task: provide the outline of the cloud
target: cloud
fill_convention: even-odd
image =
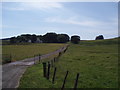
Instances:
[[[117,25],[117,20],[113,19],[115,20],[111,20],[111,22],[107,22],[103,21],[105,22],[101,21],[98,21],[93,19],[89,20],[86,19],[87,17],[81,20],[81,21],[76,18],[72,17],[64,19],[63,18],[55,17],[49,17],[45,19],[45,21],[51,23],[55,23],[68,24],[76,25],[90,27],[99,27],[106,26],[107,27],[113,25],[111,26],[116,25]]]
[[[71,18],[64,19],[56,17],[49,17],[51,18],[46,18],[45,21],[47,22],[56,23],[69,24],[77,25],[86,26],[87,25],[88,26],[92,26],[96,24],[97,23],[95,23],[91,21],[83,21],[73,20],[75,19],[71,17]]]
[[[4,7],[5,9],[10,10],[16,10],[20,11],[27,10],[46,10],[54,8],[54,9],[58,9],[63,8],[63,5],[61,3],[55,2],[20,2],[15,4],[17,5],[13,7],[14,6],[10,7]]]
[[[28,7],[39,9],[43,9],[54,8],[62,8],[63,7],[62,4],[55,2],[49,2],[51,3],[47,2],[41,2],[37,3],[36,2],[32,3],[22,3],[23,6]]]

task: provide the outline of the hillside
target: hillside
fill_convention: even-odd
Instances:
[[[53,73],[53,67],[51,70],[50,79],[51,77],[50,81],[46,80],[42,75],[43,75],[42,68],[42,64],[39,64],[35,66],[28,68],[28,69],[21,79],[20,88],[26,87],[30,87],[31,88],[35,86],[37,88],[61,88],[65,75],[66,71],[68,70],[69,72],[65,86],[65,88],[73,88],[77,72],[78,74],[79,72],[80,76],[78,82],[78,88],[117,88],[118,86],[118,63],[118,39],[108,39],[110,40],[106,40],[88,41],[82,41],[78,44],[73,44],[69,43],[70,45],[68,49],[65,54],[64,54],[60,57],[58,62],[55,63],[55,67],[57,67],[57,72],[56,77],[55,84],[52,84],[51,81]],[[29,82],[30,77],[31,78],[33,78],[33,82]],[[32,74],[33,69],[34,70],[36,71],[35,74]]]

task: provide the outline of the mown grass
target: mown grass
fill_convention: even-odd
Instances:
[[[11,60],[13,61],[22,60],[26,58],[34,57],[34,55],[36,55],[41,54],[41,55],[49,53],[54,51],[58,49],[63,46],[65,45],[63,44],[48,44],[43,43],[39,44],[34,44],[20,45],[4,45],[2,46],[2,50],[3,60],[4,60],[10,56],[11,56]]]
[[[118,86],[118,43],[117,39],[110,39],[112,40],[107,40],[89,41],[81,41],[80,44],[70,44],[70,46],[66,52],[65,54],[60,57],[58,62],[56,62],[55,67],[57,67],[57,71],[56,75],[55,84],[51,84],[51,79],[53,75],[53,67],[51,70],[50,76],[50,80],[46,80],[43,76],[42,68],[42,64],[39,64],[31,67],[27,69],[26,73],[23,76],[19,87],[22,88],[28,87],[33,88],[34,86],[38,88],[61,88],[65,75],[66,71],[68,70],[69,72],[65,86],[65,88],[73,88],[77,72],[78,73],[80,73],[80,76],[78,82],[78,88],[117,88]],[[32,79],[31,83],[33,83],[36,85],[28,84],[31,77]],[[35,74],[32,73],[33,70]]]

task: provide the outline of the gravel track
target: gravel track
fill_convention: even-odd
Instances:
[[[2,88],[17,88],[19,84],[20,79],[25,71],[26,71],[27,67],[34,65],[34,60],[37,61],[35,60],[39,60],[39,56],[34,57],[36,58],[29,58],[19,61],[12,62],[7,64],[2,65]],[[53,52],[43,55],[42,54],[40,58],[43,59],[50,57],[52,55],[56,54],[65,50],[67,46],[65,46]]]

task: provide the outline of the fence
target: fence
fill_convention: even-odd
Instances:
[[[46,79],[50,80],[50,71],[51,73],[50,68],[52,68],[54,69],[52,77],[51,82],[54,84],[56,77],[57,67],[54,67],[54,64],[53,67],[52,67],[52,63],[48,62],[44,62],[42,63],[43,65],[43,75]],[[64,78],[63,83],[61,87],[61,90],[63,90],[65,87],[66,82],[68,74],[69,74],[69,71],[67,70]],[[80,73],[77,73],[76,78],[74,82],[74,90],[76,90],[78,84],[79,74]],[[55,60],[53,58],[53,60],[51,62]],[[56,60],[54,63],[55,65]]]
[[[68,45],[67,47],[63,47],[59,49],[54,52],[55,53],[50,54],[46,54],[47,58],[48,57],[53,54],[55,54],[56,51],[57,51],[58,55],[56,58],[55,57],[53,62],[57,61],[60,56],[64,53],[66,52]],[[41,55],[40,54],[38,55],[34,55],[34,64],[37,64],[37,62],[41,63]],[[42,55],[42,57],[45,57],[45,55]]]
[[[43,64],[43,76],[48,80],[51,80],[51,83],[54,84],[56,79],[57,67],[55,67],[55,63],[59,60],[59,58],[62,54],[66,52],[67,48],[62,52],[59,52],[59,53],[58,57],[54,58],[51,60],[47,62],[46,62],[41,63]],[[67,80],[67,76],[68,78],[69,71],[67,70],[64,76],[63,84],[61,86],[61,90],[63,90],[65,88],[65,84],[68,82],[66,82]],[[79,73],[77,73],[75,77],[76,77],[73,85],[74,86],[74,90],[78,89],[77,88],[79,76]],[[50,75],[51,71],[50,72],[51,68],[53,68],[53,74],[51,79],[50,79]]]

